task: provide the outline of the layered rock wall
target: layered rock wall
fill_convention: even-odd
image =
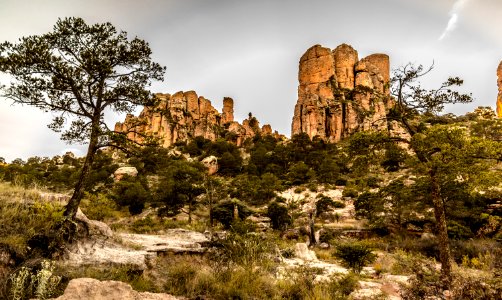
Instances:
[[[179,141],[187,142],[198,136],[200,136],[213,141],[222,136],[226,130],[232,134],[231,139],[239,146],[247,138],[253,138],[257,133],[272,134],[271,126],[266,124],[262,130],[254,117],[240,124],[234,120],[234,100],[225,96],[223,100],[223,107],[221,115],[212,105],[210,100],[198,96],[195,91],[180,92],[172,94],[155,94],[159,101],[158,106],[151,108],[145,107],[138,117],[128,114],[124,122],[118,122],[115,126],[115,131],[127,134],[128,139],[141,144],[148,137],[158,138],[163,147],[168,147]]]
[[[389,58],[386,54],[374,54],[359,60],[357,51],[347,44],[342,44],[333,50],[317,45],[310,47],[301,58],[299,64],[299,73],[298,100],[295,108],[292,126],[292,134],[306,133],[312,138],[316,136],[331,142],[336,142],[353,133],[362,130],[387,130],[386,113],[391,104],[388,85],[390,79]]]
[[[500,118],[502,118],[502,60],[498,67],[497,72],[498,93],[497,102],[497,116]]]

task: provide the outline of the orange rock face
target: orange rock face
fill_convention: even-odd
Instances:
[[[234,120],[233,99],[226,97],[223,101],[222,113],[213,107],[210,100],[200,97],[193,91],[180,92],[172,94],[155,94],[160,103],[154,108],[144,108],[138,117],[128,114],[124,122],[118,122],[115,126],[115,131],[125,133],[129,139],[138,143],[143,143],[147,137],[158,138],[162,147],[168,147],[179,141],[187,142],[198,136],[214,141],[227,132],[231,134],[231,140],[240,146],[246,138],[251,138],[261,132],[258,121],[254,118],[244,121],[240,124]],[[263,134],[269,134],[272,130],[266,127]]]
[[[497,81],[498,85],[498,89],[497,106],[497,116],[500,118],[502,118],[502,62],[498,65],[497,74],[498,79]]]
[[[332,51],[328,48],[316,45],[308,49],[305,54],[301,57],[299,65],[299,75],[298,98],[292,123],[292,134],[307,133],[312,139],[315,135],[327,141],[336,142],[355,132],[363,130],[387,130],[386,114],[390,101],[388,84],[390,79],[389,58],[386,54],[374,54],[359,60],[357,51],[347,44],[342,44]]]
[[[234,114],[233,116],[234,110],[234,103],[232,98],[226,97],[223,100],[222,119],[222,124],[224,124],[235,121],[234,120]]]

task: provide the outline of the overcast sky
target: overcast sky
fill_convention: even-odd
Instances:
[[[152,92],[173,93],[180,90],[195,90],[199,95],[210,99],[215,107],[221,109],[223,96],[234,98],[236,119],[241,120],[251,111],[262,124],[268,123],[281,133],[289,135],[294,106],[297,99],[298,58],[312,45],[319,44],[332,49],[342,43],[348,43],[358,51],[361,58],[373,53],[385,53],[390,56],[392,69],[410,62],[427,65],[434,61],[435,69],[423,83],[432,89],[449,76],[459,76],[465,80],[464,90],[473,94],[475,101],[471,104],[448,107],[447,112],[462,114],[478,106],[495,106],[497,90],[496,81],[496,69],[502,57],[502,0],[281,0],[122,0],[0,0],[0,41],[14,41],[23,36],[46,33],[51,30],[58,17],[81,16],[88,23],[110,22],[119,29],[127,31],[130,37],[137,36],[149,42],[152,49],[154,60],[167,67],[165,82],[152,85]],[[53,156],[71,149],[78,155],[86,154],[83,146],[61,143],[58,135],[47,128],[51,115],[42,113],[33,108],[12,105],[8,100],[0,98],[0,156],[9,161],[18,157],[25,159],[31,156]],[[112,124],[124,116],[112,116],[108,120]]]

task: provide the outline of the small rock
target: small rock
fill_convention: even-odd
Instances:
[[[318,246],[322,249],[329,249],[330,247],[331,246],[327,243],[322,243]]]
[[[317,258],[315,252],[308,249],[308,247],[306,243],[297,243],[295,246],[295,255],[296,257],[306,261],[317,261]]]

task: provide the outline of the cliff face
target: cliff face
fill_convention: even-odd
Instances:
[[[127,138],[141,144],[147,136],[159,138],[163,147],[168,147],[179,141],[187,142],[198,136],[214,141],[227,131],[231,136],[231,140],[240,146],[245,139],[254,137],[257,133],[272,134],[270,125],[266,125],[261,129],[257,120],[251,117],[240,124],[234,120],[233,99],[227,97],[223,99],[223,107],[221,115],[212,105],[210,100],[200,97],[193,91],[184,92],[180,91],[172,95],[168,94],[156,94],[160,102],[155,108],[144,108],[138,117],[128,114],[124,122],[118,122],[115,126],[115,131],[127,133]]]
[[[500,118],[502,118],[502,62],[498,65],[497,73],[498,81],[497,79],[498,88],[497,107],[497,116]]]
[[[355,132],[363,130],[387,130],[386,112],[391,104],[388,85],[390,79],[389,58],[386,54],[374,54],[359,60],[357,51],[347,44],[342,44],[333,50],[317,45],[309,48],[299,61],[299,75],[298,98],[292,123],[292,134],[307,133],[311,138],[317,135],[327,141],[336,142]]]

